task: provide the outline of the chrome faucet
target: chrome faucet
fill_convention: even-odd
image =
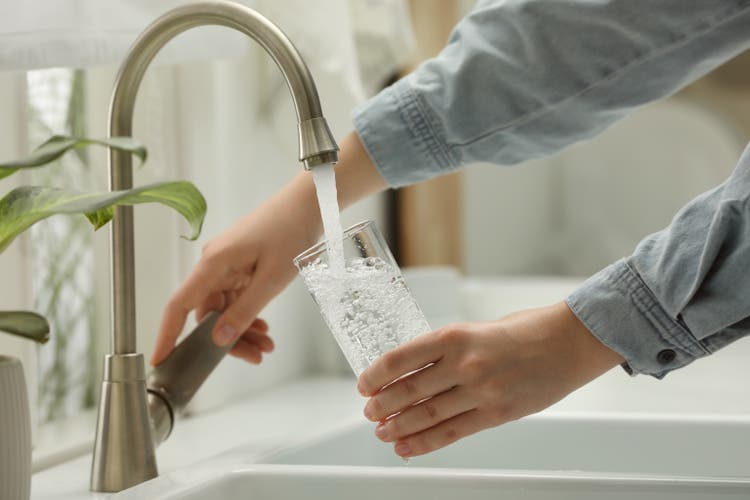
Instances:
[[[171,429],[175,411],[185,404],[227,350],[213,345],[209,334],[217,315],[211,315],[198,326],[195,333],[182,342],[167,360],[151,376],[147,393],[144,357],[136,351],[133,214],[132,207],[116,207],[111,231],[113,328],[111,353],[105,357],[104,370],[90,485],[92,491],[109,492],[119,491],[158,476],[154,447],[166,437]],[[318,165],[336,162],[338,148],[322,113],[317,91],[310,73],[297,50],[279,28],[250,8],[224,1],[191,4],[173,9],[149,25],[131,47],[117,75],[109,111],[109,136],[131,136],[135,100],[142,77],[154,56],[170,39],[191,28],[206,25],[221,25],[240,31],[255,40],[268,52],[282,72],[292,95],[298,120],[300,160],[306,170]],[[128,189],[132,187],[132,164],[130,154],[109,150],[110,190]]]

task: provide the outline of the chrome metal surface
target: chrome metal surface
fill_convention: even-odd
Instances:
[[[148,394],[147,398],[148,404],[148,409],[152,425],[152,433],[154,445],[156,447],[168,438],[174,426],[174,412],[169,403],[161,394],[148,389]]]
[[[180,412],[191,399],[197,390],[231,348],[231,346],[218,347],[212,340],[211,332],[220,314],[216,312],[210,312],[201,322],[183,341],[179,343],[166,360],[159,364],[149,375],[147,383],[148,390],[159,394],[167,401],[175,412]]]
[[[90,484],[92,491],[116,492],[157,476],[157,470],[146,398],[144,358],[142,354],[106,355],[97,426],[97,438],[95,443]]]
[[[151,371],[146,382],[148,393],[148,406],[153,426],[154,446],[161,444],[172,432],[176,415],[182,411],[211,373],[231,349],[233,345],[217,346],[211,338],[211,333],[221,313],[212,311],[177,345],[167,358]]]
[[[173,428],[175,415],[182,411],[206,379],[231,348],[231,345],[219,347],[212,341],[211,332],[221,313],[217,312],[210,312],[189,335],[176,346],[172,353],[149,374],[146,385],[149,393],[149,409],[154,427],[154,439],[157,445],[165,440]]]
[[[325,119],[321,117],[315,117],[300,122],[298,126],[300,159],[304,164],[305,169],[309,170],[312,167],[326,163],[335,163],[337,160],[337,151],[338,149]]]
[[[112,335],[112,355],[107,358],[108,373],[119,380],[104,379],[92,469],[91,488],[96,491],[117,491],[154,477],[156,473],[153,445],[149,435],[153,427],[154,439],[158,442],[169,434],[172,424],[174,397],[182,407],[197,386],[192,385],[204,379],[218,360],[203,352],[191,351],[188,364],[174,362],[175,372],[166,369],[155,375],[176,383],[176,367],[191,367],[181,374],[186,380],[185,385],[175,384],[168,399],[163,392],[153,392],[147,401],[155,415],[153,425],[149,422],[145,384],[138,370],[119,358],[136,353],[133,207],[116,207],[111,229],[113,330]],[[256,12],[241,5],[223,1],[190,4],[173,9],[156,20],[139,36],[130,49],[117,76],[110,105],[109,136],[131,136],[135,101],[142,78],[152,59],[168,41],[190,28],[207,25],[220,25],[240,31],[257,41],[274,60],[285,78],[293,99],[299,125],[300,160],[306,169],[319,164],[336,162],[338,148],[322,114],[318,94],[311,75],[297,50],[279,28]],[[132,162],[129,154],[110,149],[110,191],[132,188]],[[195,369],[199,374],[189,376],[189,371]],[[113,375],[125,371],[127,376]]]

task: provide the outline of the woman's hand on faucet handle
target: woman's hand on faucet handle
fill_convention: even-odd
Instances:
[[[223,311],[212,332],[213,341],[218,345],[235,344],[230,353],[252,363],[260,363],[263,354],[271,351],[274,346],[268,334],[268,324],[256,317],[265,305],[286,287],[296,274],[292,259],[317,240],[319,214],[310,205],[315,201],[309,174],[303,173],[257,209],[239,220],[204,246],[201,259],[188,277],[171,298],[164,309],[159,334],[151,360],[152,365],[158,364],[168,356],[183,328],[188,314],[194,310],[198,319],[211,310]]]
[[[358,388],[363,395],[370,398],[365,407],[366,418],[379,423],[375,432],[381,440],[394,443],[394,451],[405,458],[428,453],[478,431],[505,423],[542,410],[622,362],[621,356],[598,341],[562,301],[554,306],[519,312],[493,322],[457,324],[420,336],[384,354],[361,374]]]
[[[158,364],[168,356],[183,328],[187,315],[194,310],[199,318],[210,310],[224,310],[212,333],[215,344],[224,345],[237,341],[230,353],[254,363],[260,362],[263,353],[270,352],[274,345],[266,334],[268,327],[262,320],[255,320],[264,306],[287,286],[296,275],[293,258],[316,242],[322,231],[322,223],[313,181],[309,172],[301,172],[281,190],[258,208],[205,245],[202,257],[190,275],[169,301],[163,313],[159,334],[151,361],[152,366]],[[343,208],[367,196],[386,189],[387,185],[374,165],[356,133],[352,132],[340,142],[339,162],[336,167],[336,180],[339,204]]]

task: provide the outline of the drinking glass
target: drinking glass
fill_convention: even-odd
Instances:
[[[368,220],[354,225],[343,232],[344,273],[335,272],[336,266],[331,266],[329,252],[325,241],[319,243],[297,256],[293,261],[318,307],[322,316],[357,377],[376,359],[386,352],[422,333],[430,331],[429,324],[405,283],[401,273],[382,235],[373,222]]]

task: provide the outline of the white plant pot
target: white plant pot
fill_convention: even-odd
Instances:
[[[28,500],[30,496],[31,462],[31,431],[29,406],[22,364],[18,359],[0,355],[0,499],[9,499]]]

